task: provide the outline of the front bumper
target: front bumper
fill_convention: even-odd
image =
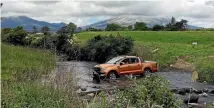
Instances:
[[[106,77],[104,72],[99,72],[93,71],[93,79],[95,77],[100,79],[104,79]]]

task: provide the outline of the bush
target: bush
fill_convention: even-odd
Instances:
[[[176,98],[176,97],[170,90],[169,86],[169,82],[167,81],[163,78],[159,76],[151,76],[151,77],[136,81],[134,86],[124,91],[119,91],[116,96],[115,103],[116,106],[119,107],[127,107],[146,108],[152,108],[156,106],[160,106],[164,108],[179,108],[180,103]]]
[[[214,65],[214,60],[213,59],[205,58],[207,59],[199,60],[199,63],[195,66],[197,66],[196,69],[198,73],[199,77],[199,80],[202,81],[206,81],[211,83],[214,84],[214,68],[213,63]]]
[[[128,53],[132,50],[133,44],[133,39],[132,41],[131,37],[115,36],[109,35],[111,36],[102,36],[98,35],[88,41],[84,50],[83,54],[85,57],[86,55],[89,60],[99,62],[104,62],[109,59],[116,56],[120,55],[124,55]]]
[[[25,41],[24,40],[27,35],[27,32],[23,29],[24,28],[19,26],[17,27],[13,30],[6,35],[8,35],[7,38],[7,42],[15,45],[24,45],[25,43]]]

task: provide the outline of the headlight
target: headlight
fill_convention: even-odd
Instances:
[[[103,72],[108,68],[101,68],[101,72]]]

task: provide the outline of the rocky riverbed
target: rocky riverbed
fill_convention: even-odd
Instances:
[[[130,80],[130,76],[124,76],[117,80],[113,81],[108,81],[110,80],[103,81],[99,84],[93,83],[92,76],[91,77],[93,65],[94,66],[98,63],[90,62],[68,61],[70,62],[57,62],[57,68],[53,73],[52,77],[57,77],[58,79],[59,80],[55,82],[60,82],[64,84],[62,80],[67,80],[67,74],[72,73],[72,79],[74,79],[79,88],[77,91],[81,96],[86,98],[93,97],[92,95],[95,93],[98,93],[102,91],[108,91],[108,93],[112,94],[115,88],[124,89],[129,86],[132,85],[133,80]],[[191,72],[185,72],[181,71],[183,72],[158,72],[154,74],[160,75],[164,77],[168,80],[170,81],[170,85],[172,92],[174,92],[177,96],[183,100],[184,100],[184,103],[190,98],[190,101],[194,97],[196,98],[197,102],[193,101],[191,102],[194,103],[189,106],[197,107],[204,107],[208,104],[212,105],[214,102],[214,85],[210,85],[205,82],[204,83],[194,82],[191,81]],[[187,104],[184,104],[181,107],[183,108],[187,108],[188,106]],[[44,83],[46,79],[47,81],[47,78],[43,78],[42,80]],[[137,79],[141,77],[136,76],[133,77]]]

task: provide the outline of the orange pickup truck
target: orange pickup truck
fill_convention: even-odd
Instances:
[[[140,57],[134,56],[118,56],[113,58],[107,62],[103,64],[101,64],[94,66],[93,71],[93,77],[94,79],[98,77],[99,77],[99,79],[107,78],[111,79],[115,79],[121,75],[133,74],[134,75],[138,74],[139,75],[147,75],[151,73],[159,71],[158,70],[158,66],[157,62],[153,61],[144,61],[144,59]]]

